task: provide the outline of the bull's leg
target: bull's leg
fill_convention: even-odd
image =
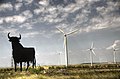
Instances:
[[[27,65],[26,72],[28,70],[29,66],[29,61],[27,61]]]
[[[36,68],[36,59],[34,58],[33,62],[31,63],[33,63],[32,67],[34,68],[34,65]]]
[[[22,62],[20,62],[20,71],[22,71]]]
[[[34,59],[32,62],[32,66],[34,69]]]
[[[17,64],[14,60],[15,71],[16,73],[16,66]]]
[[[35,63],[35,68],[36,66],[36,57],[34,63],[35,61],[34,65]]]

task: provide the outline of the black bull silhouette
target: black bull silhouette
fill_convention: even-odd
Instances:
[[[12,44],[12,53],[14,61],[15,69],[16,72],[16,67],[17,63],[20,63],[20,69],[22,72],[22,62],[27,62],[27,66],[26,70],[27,70],[29,66],[29,62],[32,62],[33,69],[35,65],[36,67],[36,63],[35,52],[34,48],[27,48],[23,47],[20,43],[21,35],[18,37],[10,37],[10,33],[8,33],[8,36],[9,40]]]

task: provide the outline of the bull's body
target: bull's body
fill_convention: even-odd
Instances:
[[[27,62],[27,69],[25,70],[27,70],[29,66],[29,62],[32,62],[33,64],[33,69],[36,63],[35,55],[35,51],[34,48],[26,48],[22,46],[19,42],[19,40],[22,38],[14,37],[10,37],[9,34],[11,33],[8,33],[8,37],[10,42],[12,43],[12,47],[13,51],[12,53],[14,61],[15,66],[15,70],[16,72],[16,67],[17,63],[20,63],[20,69],[22,72],[22,62]]]
[[[14,50],[13,48],[13,55],[14,61],[19,62],[24,62],[31,61],[32,62],[34,60],[35,56],[35,52],[34,48],[21,48],[23,49]]]

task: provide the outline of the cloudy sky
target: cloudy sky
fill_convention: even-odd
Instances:
[[[74,34],[68,36],[69,61],[69,64],[73,64],[88,63],[90,62],[89,57],[89,51],[85,51],[90,47],[92,42],[94,42],[94,50],[97,56],[93,56],[94,63],[95,62],[113,62],[113,51],[112,47],[116,46],[115,47],[116,49],[120,49],[120,1],[118,0],[0,0],[0,67],[10,67],[11,58],[12,54],[12,49],[11,44],[8,40],[7,35],[8,32],[11,32],[10,36],[19,36],[19,32],[22,36],[21,43],[24,47],[34,47],[36,51],[37,65],[47,65],[52,64],[56,65],[61,64],[65,64],[64,59],[64,57],[63,34],[59,32],[56,28],[60,28],[66,33],[68,33],[74,30],[78,29],[78,32]],[[116,52],[116,61],[120,62],[120,50],[119,50],[117,51]]]

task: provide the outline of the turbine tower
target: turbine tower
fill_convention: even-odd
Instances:
[[[113,49],[113,55],[114,59],[113,57],[113,63],[116,64],[116,51],[118,51],[118,48],[117,50],[114,46]]]
[[[70,33],[66,33],[62,30],[60,28],[56,28],[62,33],[63,33],[64,37],[64,41],[65,53],[65,63],[67,64],[65,64],[67,68],[68,64],[68,52],[67,39],[68,35],[70,35],[78,31],[78,30],[71,31]]]
[[[92,42],[91,46],[88,50],[90,51],[90,57],[91,67],[93,63],[93,54],[96,55],[93,49],[94,49],[94,43]]]

